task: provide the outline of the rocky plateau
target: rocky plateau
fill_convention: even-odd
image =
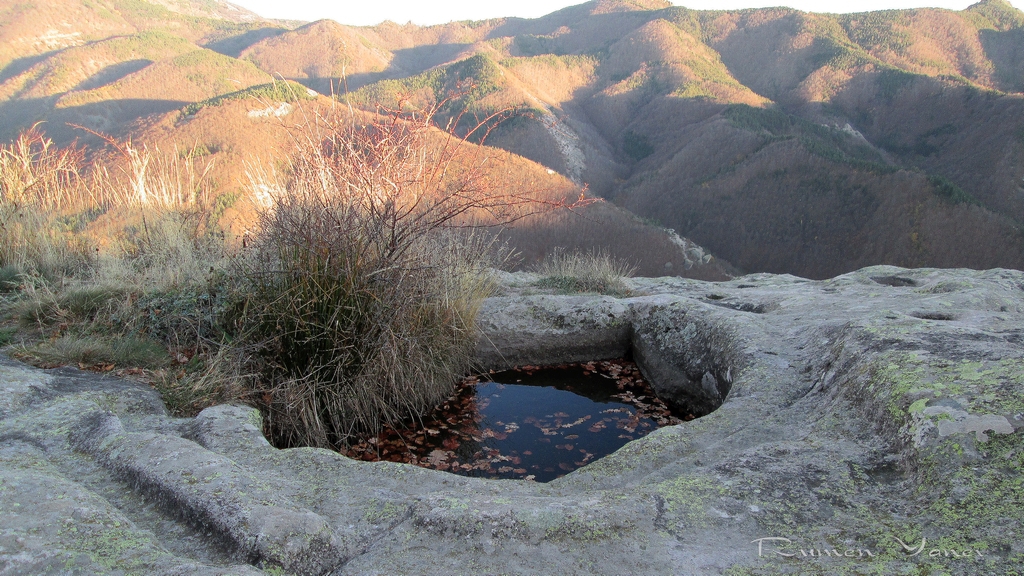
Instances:
[[[920,269],[875,266],[819,282],[786,275],[752,274],[719,284],[675,278],[631,279],[628,296],[551,294],[530,274],[503,274],[500,293],[487,301],[479,317],[478,367],[491,368],[632,356],[663,400],[708,413],[696,420],[660,429],[552,483],[468,478],[403,464],[357,462],[321,448],[276,449],[263,437],[259,411],[238,404],[210,407],[193,419],[170,418],[157,393],[143,385],[68,368],[40,370],[0,357],[0,575],[29,574],[876,574],[1010,574],[1024,562],[1024,271]]]

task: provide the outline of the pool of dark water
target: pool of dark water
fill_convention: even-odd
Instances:
[[[466,378],[460,384],[456,393],[419,424],[400,430],[389,429],[350,448],[347,455],[358,459],[400,461],[469,476],[524,479],[547,482],[583,466],[660,427],[681,422],[653,393],[631,361],[617,360],[539,368],[532,366]]]

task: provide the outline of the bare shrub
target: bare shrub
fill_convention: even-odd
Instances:
[[[279,444],[341,447],[356,435],[417,417],[450,395],[456,379],[467,371],[474,342],[474,321],[479,306],[490,290],[491,242],[469,232],[466,223],[483,218],[501,224],[555,203],[540,203],[527,196],[493,187],[486,171],[489,151],[430,126],[430,115],[413,117],[396,113],[376,116],[367,126],[322,120],[307,134],[285,183],[258,182],[261,191],[278,191],[270,208],[264,211],[238,262],[245,299],[239,314],[240,338],[250,370],[259,375],[253,394],[266,408],[270,429]]]

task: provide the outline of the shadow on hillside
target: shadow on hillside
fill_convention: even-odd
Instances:
[[[128,134],[136,122],[154,115],[159,115],[183,108],[190,102],[171,100],[135,99],[111,100],[64,108],[53,108],[54,99],[28,99],[0,103],[0,141],[9,141],[17,137],[18,133],[30,127],[37,122],[43,121],[42,130],[59,145],[66,145],[76,140],[88,139],[89,133],[71,125],[77,125],[100,133],[121,136]]]
[[[513,37],[520,35],[551,35],[564,26],[575,28],[591,28],[594,24],[598,25],[611,22],[620,17],[625,13],[603,14],[590,14],[591,5],[584,4],[567,7],[540,17],[531,19],[511,18],[507,19],[505,23],[495,28],[488,34],[488,38]],[[641,20],[645,21],[657,17],[651,12],[637,12]]]
[[[1008,159],[1007,150],[1024,143],[1024,100],[1018,97],[1000,97],[998,93],[920,75],[889,75],[873,74],[856,78],[836,93],[832,100],[835,110],[842,112],[869,141],[893,155],[899,163],[947,178],[987,209],[1024,223],[1024,196],[1015,191],[1020,187],[1014,170],[999,167]]]
[[[393,50],[393,58],[388,69],[382,73],[387,77],[394,77],[418,74],[433,67],[448,63],[472,45],[467,43],[459,43],[455,44],[448,44],[426,45],[409,48]]]
[[[730,35],[710,45],[720,54],[723,63],[734,78],[757,94],[774,101],[784,107],[799,106],[804,102],[799,95],[799,87],[809,76],[826,65],[838,53],[834,41],[816,37],[808,44],[798,48],[792,46],[794,39],[802,34],[802,17],[797,11],[776,19],[746,26],[743,33]]]
[[[277,36],[288,31],[288,29],[279,27],[266,27],[249,31],[213,42],[205,45],[204,47],[229,57],[238,58],[244,50],[257,43],[265,39]]]
[[[98,88],[115,82],[131,74],[141,70],[153,63],[153,60],[143,59],[137,59],[117,63],[106,66],[73,88],[73,90],[89,90]]]
[[[318,77],[314,76],[289,78],[324,95],[339,95],[355,91],[365,86],[382,80],[403,78],[417,75],[434,67],[450,63],[472,45],[469,44],[437,44],[395,50],[389,67],[381,72],[371,72],[352,74],[344,78],[336,77]]]
[[[52,121],[48,118],[55,98],[37,98],[35,99],[23,99],[0,102],[0,142],[8,142],[16,138],[20,132],[29,128],[38,122],[42,122],[41,128],[48,132]]]
[[[342,97],[345,93],[353,92],[366,85],[382,80],[400,77],[386,72],[378,72],[374,73],[363,73],[350,75],[345,78],[337,77],[289,77],[284,79],[298,83],[323,95]]]
[[[385,71],[382,72],[371,72],[354,74],[350,75],[345,79],[335,79],[335,85],[337,93],[344,93],[346,90],[351,92],[378,81],[388,79],[401,77],[393,72]]]
[[[325,95],[343,95],[347,92],[353,92],[366,85],[382,80],[401,77],[400,75],[395,74],[385,71],[380,72],[352,74],[344,78],[338,77],[300,77],[286,78]]]
[[[487,39],[509,37],[514,38],[513,55],[528,56],[547,54],[561,55],[570,54],[593,53],[596,46],[606,48],[632,31],[648,22],[665,16],[665,11],[640,11],[599,14],[589,14],[590,4],[569,7],[536,19],[510,19],[488,33]]]
[[[54,50],[37,55],[18,58],[13,60],[5,67],[0,72],[0,83],[4,82],[26,71],[36,64],[43,61],[59,52],[59,50]]]
[[[995,68],[995,78],[999,84],[999,88],[1006,91],[1019,92],[1024,92],[1024,29],[1016,29],[1005,31],[1000,31],[985,29],[980,31],[980,39],[986,55],[991,61]]]

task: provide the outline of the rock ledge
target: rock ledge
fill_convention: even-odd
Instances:
[[[550,484],[472,479],[401,464],[356,462],[323,449],[276,450],[262,437],[259,413],[245,406],[213,406],[194,419],[171,419],[154,391],[134,384],[70,369],[45,371],[0,359],[0,575],[15,574],[349,574],[777,574],[908,573],[1007,574],[1024,564],[1024,277],[1020,271],[919,270],[873,267],[821,282],[763,273],[717,284],[677,279],[633,279],[631,297],[547,294],[527,275],[505,275],[503,295],[488,300],[481,314],[478,362],[488,368],[633,355],[662,398],[709,413],[697,420],[655,432]]]

